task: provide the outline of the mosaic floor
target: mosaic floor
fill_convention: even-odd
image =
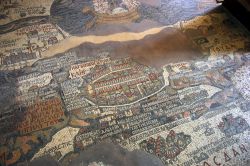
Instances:
[[[123,166],[250,166],[250,33],[221,6],[213,0],[35,0],[0,0],[0,166],[16,165],[20,166],[33,165]]]

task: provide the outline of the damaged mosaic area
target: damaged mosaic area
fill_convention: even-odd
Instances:
[[[185,8],[186,1],[164,0],[160,1],[126,0],[110,1],[102,0],[76,1],[54,0],[41,0],[32,2],[28,0],[3,0],[0,9],[0,110],[0,165],[38,165],[44,162],[48,165],[125,166],[160,166],[169,165],[192,166],[235,165],[246,166],[250,164],[250,61],[250,33],[224,9],[215,4],[213,0],[193,1]],[[175,42],[175,37],[177,41],[177,50],[172,50],[167,46]],[[168,9],[175,6],[172,12]]]

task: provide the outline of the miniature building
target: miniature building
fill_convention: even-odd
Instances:
[[[50,37],[48,40],[48,44],[51,45],[58,43],[58,39],[55,37]]]

